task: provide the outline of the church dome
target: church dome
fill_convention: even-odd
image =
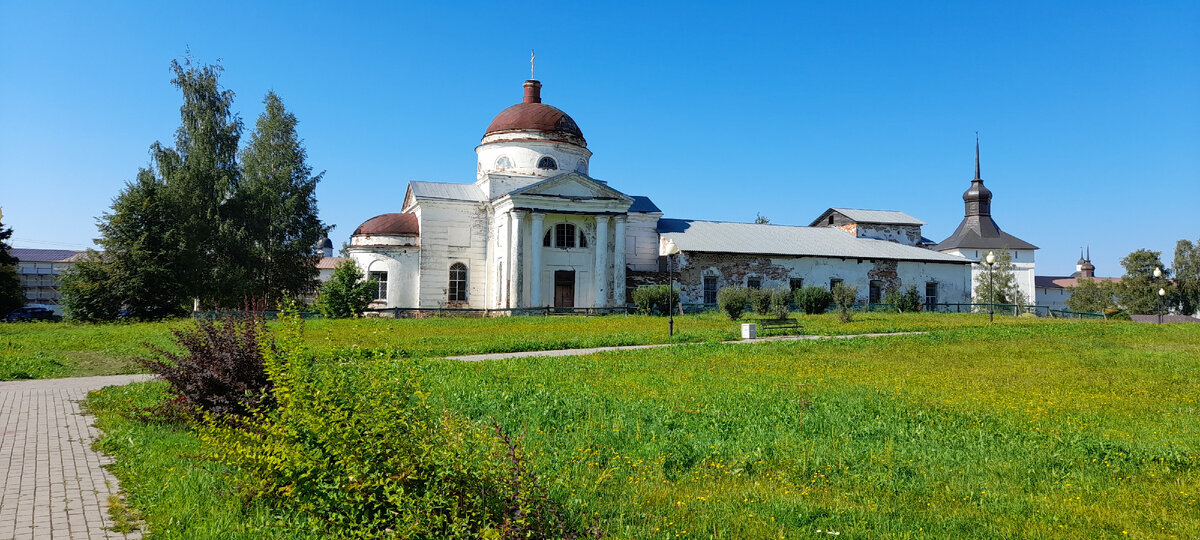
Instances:
[[[540,93],[541,83],[536,80],[527,80],[524,84],[524,95],[523,102],[509,107],[500,112],[489,125],[484,136],[484,141],[499,135],[507,139],[514,135],[525,135],[533,138],[564,142],[586,147],[586,141],[579,127],[571,117],[558,108],[541,103]]]
[[[353,232],[353,236],[366,235],[419,235],[419,227],[417,218],[414,214],[406,213],[390,213],[374,217],[364,222]]]

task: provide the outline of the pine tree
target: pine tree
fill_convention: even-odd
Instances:
[[[1013,271],[1014,267],[1010,251],[1006,247],[994,252],[995,260],[990,269],[987,264],[981,261],[983,272],[977,277],[974,292],[976,302],[985,303],[1027,305],[1028,300],[1020,289],[1015,275]]]
[[[250,143],[242,155],[243,174],[237,202],[241,214],[245,220],[245,230],[253,240],[247,264],[254,293],[273,304],[289,293],[295,295],[311,292],[316,285],[317,265],[321,255],[313,248],[329,229],[318,219],[315,189],[323,174],[311,175],[312,169],[306,164],[306,153],[296,132],[297,118],[285,109],[279,97],[270,91],[264,99],[265,111],[258,119]]]
[[[5,228],[0,221],[0,316],[24,305],[25,295],[21,285],[17,268],[18,259],[11,254],[12,247],[8,242],[13,233],[12,228]]]

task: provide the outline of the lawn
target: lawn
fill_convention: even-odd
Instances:
[[[945,315],[865,315],[846,327],[826,318],[805,318],[806,327],[819,334],[888,330],[927,330],[929,334],[853,340],[778,342],[749,345],[704,343],[576,357],[515,359],[475,363],[415,358],[433,402],[482,422],[495,421],[520,439],[536,471],[566,511],[617,538],[715,537],[719,538],[826,537],[829,530],[852,537],[1178,537],[1200,537],[1200,330],[1197,326],[1002,318],[988,326],[986,317]],[[147,516],[151,529],[169,536],[182,529],[170,512],[193,516],[187,526],[213,533],[255,531],[262,536],[290,535],[260,502],[240,507],[233,492],[205,484],[182,486],[167,472],[148,480],[131,472],[161,453],[168,461],[153,469],[192,467],[196,441],[184,429],[129,423],[105,437],[105,449],[117,455],[117,473],[134,509]],[[562,318],[544,340],[512,337],[538,327],[534,319],[397,321],[309,324],[308,342],[322,353],[352,344],[356,326],[362,347],[402,347],[417,354],[502,351],[523,339],[545,344],[569,338],[574,324],[585,328],[595,320]],[[153,383],[101,392],[90,401],[104,422],[117,422],[128,403],[152,403],[160,389]],[[691,323],[720,337],[720,318],[700,316]],[[220,483],[219,469],[205,463],[198,469]],[[393,335],[415,327],[427,332],[420,338]],[[178,442],[144,453],[167,436]],[[187,500],[192,510],[156,501]],[[596,319],[613,326],[625,318]],[[630,318],[645,325],[662,321]]]
[[[316,350],[326,352],[346,347],[402,349],[407,355],[419,357],[621,345],[635,345],[667,342],[667,321],[662,317],[616,315],[601,317],[539,317],[315,320],[307,321],[307,342]],[[47,322],[0,324],[0,380],[29,379],[134,373],[142,370],[129,360],[148,353],[143,343],[169,348],[172,329],[189,328],[190,320],[149,323],[101,324],[52,323]],[[834,315],[799,316],[809,334],[828,334],[920,330],[956,325],[977,326],[987,323],[982,316],[950,316],[934,314],[894,314],[870,313],[858,315],[852,324],[840,324]],[[738,323],[716,312],[676,317],[675,342],[710,342],[734,339],[739,335]]]

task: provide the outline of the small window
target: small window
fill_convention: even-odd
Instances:
[[[545,156],[538,161],[537,166],[540,169],[546,169],[550,170],[557,169],[557,164],[553,157]]]
[[[882,281],[876,280],[871,280],[869,283],[869,297],[868,301],[871,303],[878,303],[882,301],[883,285]]]
[[[508,169],[512,169],[512,163],[509,157],[501,155],[503,156],[498,157],[495,163],[495,168],[501,170]]]
[[[461,263],[456,263],[450,267],[448,293],[448,300],[454,302],[463,302],[467,301],[467,267]]]
[[[369,280],[375,280],[377,283],[377,291],[375,297],[376,300],[386,300],[387,296],[388,272],[384,271],[373,271],[369,273]]]
[[[762,285],[762,278],[757,276],[752,276],[747,279],[747,287],[754,289],[760,289]]]
[[[803,278],[790,278],[789,282],[789,286],[790,290],[794,292],[794,291],[803,287]]]
[[[833,225],[834,223],[834,216],[832,215],[831,214],[828,218],[828,225]]]
[[[837,285],[843,283],[844,280],[839,278],[831,278],[829,284],[830,290],[834,289]]]
[[[925,290],[925,307],[926,311],[934,311],[937,303],[938,289],[938,284],[935,282],[927,282]]]
[[[583,174],[587,174],[587,165],[586,160],[580,159],[577,164],[575,171]]]
[[[576,243],[576,229],[574,225],[568,224],[557,224],[555,227],[555,237],[556,247],[561,248],[574,248]]]
[[[704,303],[709,304],[713,304],[717,302],[717,276],[704,276],[703,281],[703,287]]]

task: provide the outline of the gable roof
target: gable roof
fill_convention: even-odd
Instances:
[[[926,223],[901,211],[834,208],[830,208],[810,224],[810,226],[818,226],[831,212],[837,212],[858,223],[924,226]]]
[[[971,264],[967,258],[881,240],[856,237],[836,228],[792,226],[674,219],[660,219],[657,224],[660,235],[673,241],[683,251],[827,257],[836,258],[882,259],[960,264]]]
[[[649,213],[659,213],[663,212],[646,196],[632,196],[633,202],[628,211],[628,212]]]
[[[68,260],[86,252],[82,251],[55,249],[11,248],[10,254],[21,262],[72,262]]]
[[[541,191],[562,184],[573,182],[597,191],[601,195],[589,198],[598,199],[625,200],[633,203],[632,198],[600,181],[578,172],[568,172],[516,189],[505,195],[510,196],[559,196],[551,193],[537,193]],[[562,196],[566,198],[576,198],[571,196]]]
[[[483,192],[474,184],[446,183],[438,182],[410,181],[408,187],[409,194],[417,200],[436,200],[470,202],[485,202],[487,199]]]

